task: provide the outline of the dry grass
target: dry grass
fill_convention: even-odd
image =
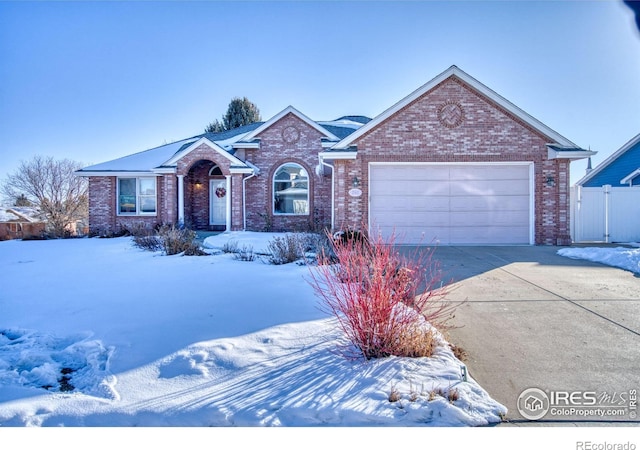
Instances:
[[[394,386],[392,386],[388,398],[389,402],[393,403],[398,402],[401,400],[402,396],[398,389]]]

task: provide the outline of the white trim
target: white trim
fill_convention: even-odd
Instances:
[[[620,148],[608,157],[602,162],[582,178],[575,183],[581,186],[590,180],[604,169],[624,153],[633,147],[640,142],[640,133],[627,142]]]
[[[229,170],[231,174],[250,174],[255,172],[255,169],[254,169],[250,167],[243,168],[230,168],[230,170]]]
[[[170,166],[175,165],[178,161],[186,156],[201,145],[204,144],[206,145],[230,161],[234,164],[243,166],[247,165],[243,161],[229,153],[217,144],[205,137],[202,137],[188,146],[188,147],[177,153],[168,160],[159,166]]]
[[[335,151],[329,152],[322,152],[318,154],[322,159],[335,160],[353,160],[357,159],[357,151],[347,151],[343,152]]]
[[[157,217],[159,208],[158,201],[158,186],[157,177],[150,176],[137,177],[133,176],[116,177],[116,217]],[[119,181],[122,179],[134,179],[136,186],[135,203],[136,211],[131,213],[121,212],[120,207],[120,185]],[[155,211],[152,213],[140,211],[140,198],[143,194],[140,194],[140,179],[153,179],[154,183],[154,193]],[[147,195],[144,195],[144,197],[151,197]]]
[[[569,159],[574,160],[585,159],[598,153],[596,151],[586,150],[571,150],[559,151],[554,149],[550,147],[547,147],[549,160],[558,159]]]
[[[101,171],[89,172],[75,171],[74,175],[82,177],[121,177],[125,178],[127,177],[131,178],[142,177],[161,177],[162,174],[145,171]]]
[[[452,76],[456,77],[478,92],[491,100],[507,111],[520,119],[539,132],[561,145],[569,147],[578,147],[573,143],[515,105],[454,65],[449,68],[386,110],[335,145],[334,148],[339,149],[343,149],[348,147],[359,138],[371,130],[375,128],[387,119]]]
[[[222,170],[219,165],[214,163],[214,164],[211,168],[208,173],[208,176],[223,176],[222,171]],[[221,174],[219,175],[215,174],[217,175],[212,174],[213,170],[215,169],[217,168],[220,170]]]
[[[226,187],[227,191],[226,200],[226,231],[231,231],[231,208],[232,210],[231,197],[232,193],[231,186],[231,175],[226,175]]]
[[[634,178],[638,177],[640,174],[640,168],[639,168],[632,172],[621,180],[620,179],[620,184],[629,184],[629,186],[632,186],[632,182]]]
[[[256,149],[260,148],[260,143],[258,142],[237,142],[232,144],[232,148],[245,149]]]
[[[153,172],[157,174],[174,174],[176,173],[176,169],[174,166],[173,168],[169,167],[160,167],[152,169]]]
[[[184,217],[185,213],[184,204],[184,175],[177,175],[178,183],[178,223],[183,226],[185,222]]]
[[[311,175],[304,166],[298,163],[293,161],[289,161],[282,164],[276,168],[271,179],[272,200],[271,204],[272,206],[271,211],[274,216],[310,216],[311,212],[310,209],[311,187]],[[307,203],[307,212],[302,214],[298,213],[286,213],[276,212],[275,207],[275,188],[276,176],[280,169],[284,167],[289,165],[298,167],[303,170],[307,173],[307,195],[306,199]],[[287,182],[284,180],[280,180],[280,182]]]
[[[486,162],[374,162],[368,163],[368,221],[368,232],[372,233],[371,226],[371,166],[400,166],[404,165],[409,166],[425,165],[438,166],[490,166],[529,166],[529,188],[530,192],[529,199],[529,245],[535,245],[535,167],[534,162],[528,161],[508,161]]]
[[[335,141],[339,141],[339,138],[315,122],[292,106],[289,106],[283,110],[244,137],[244,140],[250,141],[277,122],[285,116],[290,113],[294,115],[307,124],[328,138]]]

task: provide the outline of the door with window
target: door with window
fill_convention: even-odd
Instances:
[[[227,195],[230,195],[227,191],[227,184],[226,179],[210,179],[210,225],[215,226],[226,226],[226,222],[227,212],[226,208],[227,202]]]

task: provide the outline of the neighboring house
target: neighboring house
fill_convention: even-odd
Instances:
[[[613,153],[594,169],[587,169],[586,175],[576,183],[572,190],[572,235],[575,242],[640,242],[640,133]]]
[[[41,215],[38,209],[33,207],[0,207],[0,240],[31,238],[37,238],[44,235],[46,228],[46,221]]]
[[[111,232],[140,223],[149,224],[181,222],[198,229],[239,230],[304,230],[326,225],[334,229],[369,227],[371,231],[387,235],[394,231],[404,243],[479,244],[536,244],[561,245],[570,243],[569,212],[569,167],[571,160],[585,158],[595,153],[582,149],[508,101],[454,65],[370,121],[362,116],[346,116],[331,122],[315,122],[291,106],[268,120],[222,133],[200,135],[77,171],[77,175],[89,177],[91,233]]]

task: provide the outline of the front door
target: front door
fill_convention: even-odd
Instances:
[[[226,179],[212,179],[210,182],[210,225],[215,226],[226,226],[226,219],[227,213],[226,208],[227,200],[226,196],[230,194],[226,191],[227,184]]]

